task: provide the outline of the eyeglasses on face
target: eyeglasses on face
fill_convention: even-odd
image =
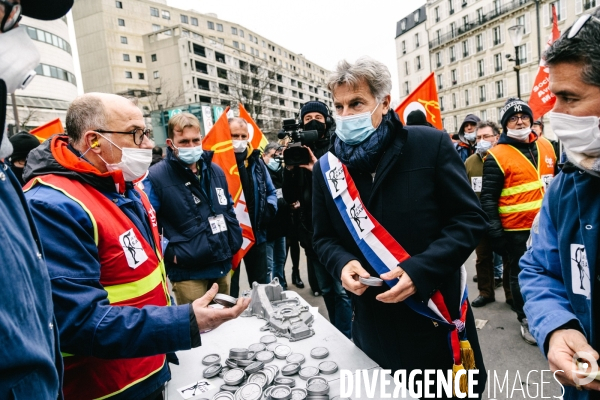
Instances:
[[[596,22],[600,22],[600,19],[590,14],[586,14],[579,17],[579,18],[571,27],[567,36],[568,39],[571,39],[575,37],[587,23],[588,21],[592,20]]]
[[[7,32],[11,30],[18,23],[21,18],[22,9],[20,4],[15,3],[4,0],[0,0],[0,10],[3,10],[4,16],[0,22],[0,32]]]
[[[99,129],[93,130],[98,133],[113,134],[127,134],[133,136],[133,140],[135,145],[140,146],[144,140],[144,136],[149,138],[150,130],[148,129],[136,128],[131,131],[127,132],[115,131],[108,131]]]
[[[513,116],[509,118],[509,122],[512,123],[516,123],[520,118],[521,120],[521,121],[525,123],[530,121],[531,118],[527,115],[522,115],[520,116]]]

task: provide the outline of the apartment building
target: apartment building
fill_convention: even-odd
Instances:
[[[331,106],[331,98],[324,84],[328,71],[310,60],[241,25],[220,19],[214,14],[204,14],[191,10],[183,10],[168,6],[164,0],[78,0],[72,9],[78,42],[84,90],[135,95],[146,113],[178,105],[200,103],[236,106],[238,99],[245,103],[259,102],[258,125],[267,131],[279,130],[281,118],[292,118],[305,101],[320,100]],[[237,89],[243,88],[242,76],[260,81],[259,86],[264,87],[258,99],[254,89],[252,99],[237,96]]]
[[[25,90],[17,90],[15,94],[18,113],[19,127],[13,128],[13,132],[24,129],[31,129],[59,117],[64,124],[67,110],[70,103],[77,95],[77,84],[74,73],[74,65],[69,37],[66,17],[52,21],[44,21],[23,17],[18,25],[25,28],[40,54],[40,63],[36,69],[37,76],[33,79]],[[7,124],[16,125],[13,110],[12,99],[9,95],[8,100]]]
[[[501,117],[500,110],[508,97],[517,97],[519,91],[522,99],[528,101],[539,66],[539,56],[544,50],[551,31],[551,5],[556,6],[559,30],[563,31],[571,25],[580,14],[596,7],[596,0],[428,0],[426,5],[427,13],[426,25],[429,38],[429,53],[431,70],[435,75],[444,126],[450,133],[457,132],[465,116],[471,112],[482,118],[498,121]],[[516,49],[509,36],[509,28],[521,24],[524,30],[521,42]],[[518,56],[520,84],[517,88],[517,74],[514,69]]]
[[[431,71],[428,42],[429,43],[426,21],[427,17],[426,6],[424,5],[397,22],[395,43],[396,42],[397,63],[400,91],[400,103],[428,76]]]

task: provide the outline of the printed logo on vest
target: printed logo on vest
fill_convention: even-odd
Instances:
[[[547,165],[548,168],[553,168],[554,166],[554,162],[553,158],[546,155],[545,157],[545,161]]]
[[[216,188],[217,198],[218,196],[218,201],[220,205],[227,205],[227,198],[225,194],[224,189],[220,188]]]
[[[119,236],[119,241],[122,247],[127,260],[128,264],[130,268],[135,269],[147,260],[149,259],[143,248],[141,243],[134,233],[133,228],[124,233]]]
[[[572,293],[583,295],[588,299],[590,299],[590,285],[591,287],[588,261],[584,245],[578,244],[570,244],[571,260],[571,277]]]

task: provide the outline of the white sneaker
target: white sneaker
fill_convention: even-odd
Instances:
[[[527,318],[524,318],[521,322],[521,335],[524,341],[528,343],[528,344],[535,345],[537,344],[536,340],[530,332]]]

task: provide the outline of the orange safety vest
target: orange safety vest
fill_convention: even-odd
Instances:
[[[521,231],[531,229],[535,217],[541,207],[543,197],[547,188],[554,176],[556,157],[552,144],[548,140],[542,139],[535,142],[538,152],[537,169],[526,157],[523,153],[511,145],[505,144],[500,144],[489,150],[488,154],[494,158],[504,175],[504,186],[498,202],[498,209],[501,222],[505,231]]]
[[[26,191],[38,184],[45,185],[59,191],[80,205],[90,218],[94,231],[94,239],[97,246],[100,260],[100,283],[106,291],[109,302],[112,306],[130,306],[140,308],[147,305],[160,306],[170,305],[165,272],[160,246],[160,242],[154,210],[144,193],[136,188],[149,217],[154,240],[157,247],[153,249],[138,229],[114,202],[88,184],[56,175],[47,175],[35,178],[25,186]],[[125,359],[102,359],[90,356],[82,356],[63,353],[64,367],[64,399],[104,399],[118,394],[148,378],[162,369],[166,358],[164,354],[154,356]]]

